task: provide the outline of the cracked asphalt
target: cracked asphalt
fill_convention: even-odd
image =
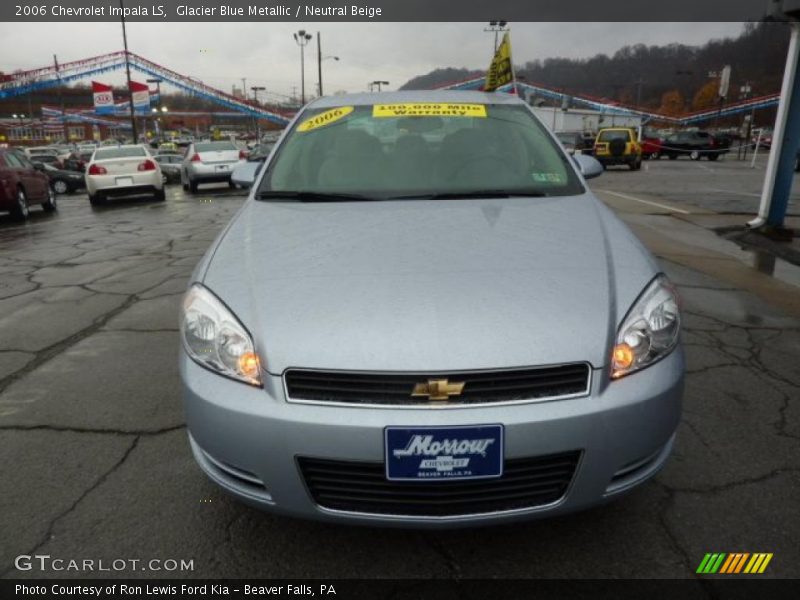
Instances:
[[[84,194],[61,197],[57,215],[35,211],[27,225],[0,216],[0,466],[0,576],[7,578],[80,576],[153,577],[404,577],[691,578],[706,552],[774,552],[766,577],[800,577],[800,315],[784,309],[800,289],[784,283],[749,285],[736,269],[762,276],[694,224],[696,240],[676,233],[676,214],[607,194],[602,195],[656,254],[681,293],[688,367],[683,420],[671,462],[652,482],[616,502],[579,514],[507,527],[429,532],[344,527],[275,517],[244,506],[221,493],[194,465],[186,438],[176,362],[178,304],[194,265],[243,200],[243,194],[212,187],[195,198],[172,186],[166,202],[128,201],[92,211]],[[108,573],[16,571],[13,558],[21,554],[84,559],[194,559],[194,571],[171,573],[131,570]],[[628,194],[631,177],[653,176],[643,173],[610,172],[591,187]],[[680,160],[668,165],[669,173],[697,167]],[[764,286],[786,301],[775,305]],[[728,260],[737,263],[726,270],[716,267]],[[703,212],[695,203],[685,213]]]

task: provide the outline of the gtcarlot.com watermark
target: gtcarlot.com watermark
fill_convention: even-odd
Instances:
[[[164,558],[143,559],[127,558],[105,559],[94,559],[90,558],[72,559],[53,557],[49,555],[20,555],[15,558],[14,563],[15,568],[20,571],[62,572],[110,572],[133,571],[168,572],[182,572],[194,570],[194,560]]]

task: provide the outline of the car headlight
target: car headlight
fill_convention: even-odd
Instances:
[[[664,274],[657,276],[645,289],[633,305],[619,327],[611,359],[612,368],[611,377],[616,379],[637,371],[654,363],[670,353],[678,343],[680,327],[680,319],[677,292]]]
[[[188,290],[183,299],[180,320],[180,328],[184,347],[191,358],[206,368],[226,376],[254,385],[261,386],[260,362],[250,335],[228,308],[205,287],[195,284]]]

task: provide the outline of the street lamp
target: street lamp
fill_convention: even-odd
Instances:
[[[510,30],[506,27],[507,23],[506,21],[489,21],[489,28],[484,28],[484,32],[494,33],[494,51],[497,52],[498,40],[498,36],[500,32],[505,32]]]
[[[138,143],[138,135],[135,114],[133,95],[131,91],[130,64],[130,59],[127,41],[126,24],[124,14],[124,7],[123,0],[119,0],[120,13],[121,19],[125,61],[126,79],[127,83],[129,100],[129,113],[133,139],[134,144]],[[63,118],[63,110],[62,112],[62,120]]]
[[[250,88],[253,93],[254,103],[258,106],[258,91],[265,91],[265,87],[258,86],[254,86]],[[255,129],[255,134],[257,142],[260,138],[260,135],[258,117],[256,116],[254,117]]]
[[[322,56],[321,45],[321,40],[320,31],[317,34],[317,43],[318,75],[318,94],[320,97],[323,95],[322,72],[322,61],[332,59],[336,61],[340,60],[338,56]]]
[[[161,106],[161,102],[160,83],[164,80],[156,78],[152,78],[154,79],[148,79],[146,80],[148,84],[156,84],[157,89],[158,101],[158,106]]]
[[[23,140],[24,134],[24,130],[23,132],[25,114],[19,113],[21,114],[15,114],[11,115],[14,119],[18,119],[20,123],[20,133],[19,138]]]
[[[312,38],[311,34],[309,34],[304,30],[300,30],[292,35],[300,48],[301,54],[301,102],[304,106],[305,102],[304,72],[304,48]]]
[[[374,86],[377,86],[378,90],[378,92],[381,92],[381,86],[384,85],[388,86],[390,82],[386,81],[381,81],[375,80],[377,81],[374,81],[369,84],[371,93],[373,90],[374,92]]]

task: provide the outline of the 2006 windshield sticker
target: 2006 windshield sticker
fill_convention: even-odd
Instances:
[[[339,120],[347,116],[354,110],[354,106],[344,106],[335,108],[318,114],[302,122],[297,128],[297,132],[306,132],[326,126]]]
[[[483,118],[487,117],[486,106],[481,104],[441,103],[405,103],[401,104],[377,104],[373,106],[373,118],[392,117],[424,117],[428,116],[451,117],[474,117]]]

